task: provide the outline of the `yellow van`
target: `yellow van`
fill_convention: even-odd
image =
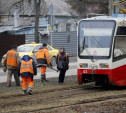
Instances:
[[[42,47],[42,44],[41,43],[37,44],[38,43],[31,43],[33,44],[28,44],[20,45],[17,50],[17,51],[19,54],[20,58],[22,58],[26,53],[35,60],[36,63],[36,54],[38,50]],[[57,49],[55,49],[49,45],[47,45],[47,47],[49,51],[50,55],[51,65],[54,66],[56,65],[56,57],[59,52],[59,50]],[[2,59],[2,63],[3,65],[3,61],[5,57],[5,54]]]

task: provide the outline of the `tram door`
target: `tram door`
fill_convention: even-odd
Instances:
[[[121,86],[122,83],[122,85],[126,84],[126,27],[118,27],[116,36],[115,37],[114,49],[113,56],[113,63],[112,67],[113,69],[112,73],[114,80],[118,82]]]

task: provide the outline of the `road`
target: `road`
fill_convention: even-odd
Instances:
[[[75,62],[71,62],[69,65],[69,69],[66,73],[66,76],[76,75],[77,73],[77,63]],[[58,77],[59,73],[60,72],[57,72],[48,68],[47,69],[47,73],[46,74],[47,78],[49,78]],[[7,73],[8,72],[4,73],[1,67],[0,69],[0,83],[6,82],[7,80]],[[34,79],[40,79],[41,71],[41,70],[39,67],[37,70],[38,73],[37,76],[34,77]],[[12,77],[12,81],[14,81],[14,77]],[[57,68],[55,67],[54,67],[55,69]]]

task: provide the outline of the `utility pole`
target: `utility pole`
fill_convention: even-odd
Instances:
[[[52,41],[52,36],[53,24],[53,17],[51,13],[51,46],[53,46]]]
[[[36,15],[35,16],[35,42],[38,43],[39,43],[39,37],[38,32],[39,20],[40,12],[40,8],[41,0],[34,0],[35,2]]]
[[[53,46],[52,39],[53,26],[53,17],[55,13],[54,7],[52,3],[51,4],[49,8],[48,15],[50,15],[51,19],[50,17],[51,21],[50,23],[51,25],[51,35],[50,33],[51,46]]]
[[[115,0],[109,0],[109,4],[108,8],[109,12],[109,16],[112,16],[114,10],[114,6],[112,5],[114,1]]]

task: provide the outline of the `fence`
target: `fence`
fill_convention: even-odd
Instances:
[[[34,35],[32,34],[26,34],[25,37],[25,43],[28,44],[29,44],[35,41]],[[39,42],[42,43],[46,43],[50,44],[50,37],[46,36],[41,36],[40,34],[39,38]]]
[[[18,46],[25,43],[25,35],[8,35],[0,34],[0,61],[2,57],[5,53],[6,54],[7,51],[13,48],[11,47],[14,45],[16,45]]]
[[[69,32],[71,33],[63,32],[56,32],[58,33],[53,33],[52,35],[53,39],[52,37],[52,43],[54,48],[59,49],[62,47],[65,48],[66,52],[70,55],[68,56],[76,56],[77,54],[77,32]]]

